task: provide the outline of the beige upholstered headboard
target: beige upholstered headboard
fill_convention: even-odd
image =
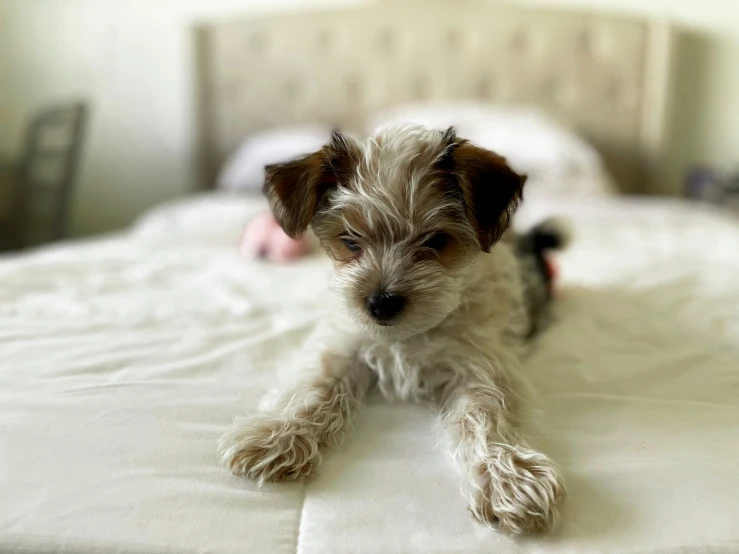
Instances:
[[[273,15],[200,25],[197,35],[201,151],[204,183],[213,183],[217,168],[240,141],[251,132],[279,125],[306,122],[323,122],[361,133],[366,116],[376,110],[409,101],[472,99],[498,104],[533,105],[543,107],[575,128],[601,151],[611,172],[625,192],[646,192],[659,175],[667,120],[672,41],[670,29],[661,23],[586,12],[557,11],[489,3],[483,0],[411,1],[386,1],[350,8]]]

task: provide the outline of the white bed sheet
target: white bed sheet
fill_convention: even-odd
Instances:
[[[551,537],[512,541],[476,523],[465,508],[451,464],[438,443],[432,415],[419,406],[372,404],[357,418],[354,432],[339,449],[326,454],[318,477],[308,482],[257,487],[220,469],[214,444],[236,415],[255,409],[261,395],[276,382],[279,365],[318,321],[331,268],[320,256],[285,267],[240,260],[235,243],[244,221],[264,204],[211,195],[158,211],[128,233],[85,244],[64,245],[0,262],[0,552],[20,552],[397,553],[426,552],[738,552],[739,544],[739,222],[678,203],[595,201],[580,205],[529,205],[520,213],[520,224],[555,210],[573,217],[576,236],[572,249],[561,256],[562,281],[554,325],[536,341],[525,365],[541,415],[530,430],[536,443],[561,464],[571,494],[560,527]]]

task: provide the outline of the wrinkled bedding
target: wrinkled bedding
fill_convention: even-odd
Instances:
[[[244,221],[263,206],[262,202],[212,194],[157,209],[125,233],[89,242],[67,244],[0,261],[0,552],[146,552],[270,553],[555,552],[739,552],[739,221],[678,202],[610,200],[525,205],[516,223],[523,226],[553,212],[571,217],[575,234],[574,245],[560,256],[561,279],[553,323],[532,345],[523,366],[533,390],[537,415],[527,427],[533,442],[560,463],[571,494],[558,530],[550,537],[512,541],[476,523],[467,512],[451,464],[438,442],[433,416],[422,407],[372,402],[357,419],[353,433],[341,447],[326,454],[318,477],[308,482],[257,487],[220,468],[215,443],[237,415],[255,409],[262,394],[276,383],[281,364],[320,319],[331,266],[320,254],[285,267],[240,259],[236,245]]]

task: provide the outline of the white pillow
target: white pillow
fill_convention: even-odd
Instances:
[[[370,129],[376,132],[385,127],[404,124],[419,124],[434,128],[445,129],[453,124],[459,136],[504,156],[515,170],[529,176],[526,188],[526,196],[562,196],[572,194],[583,196],[601,196],[614,194],[616,189],[597,151],[582,138],[539,110],[528,108],[516,108],[492,107],[471,102],[450,103],[411,104],[397,107],[378,114],[370,122]]]
[[[234,191],[259,191],[263,187],[265,176],[265,166],[272,164],[285,162],[316,151],[329,142],[332,132],[332,128],[315,125],[277,128],[249,136],[228,159],[219,173],[216,184],[218,188]]]

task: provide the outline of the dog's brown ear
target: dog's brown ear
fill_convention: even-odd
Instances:
[[[510,168],[505,159],[491,151],[476,146],[464,140],[457,139],[454,129],[450,128],[443,134],[446,147],[445,153],[440,160],[440,167],[451,172],[465,205],[466,215],[476,232],[482,250],[489,252],[492,246],[497,242],[508,227],[512,217],[522,197],[522,191],[527,177],[518,174]]]
[[[339,184],[349,172],[353,156],[353,144],[336,130],[332,137],[331,143],[314,153],[293,161],[267,166],[264,192],[269,200],[273,212],[282,229],[290,236],[294,238],[305,232],[312,220],[324,195]]]

